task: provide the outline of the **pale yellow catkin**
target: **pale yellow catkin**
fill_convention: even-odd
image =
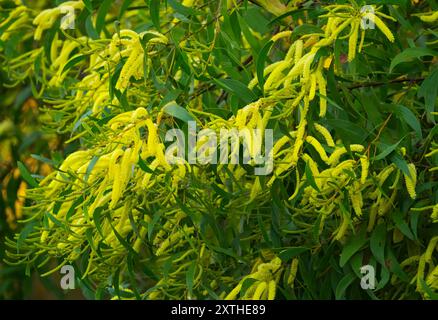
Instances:
[[[275,280],[270,280],[268,286],[268,300],[274,300],[276,295],[276,284]]]
[[[435,204],[435,207],[434,205],[432,213],[431,218],[434,223],[438,222],[438,204]]]
[[[121,190],[120,175],[120,166],[119,164],[115,164],[114,167],[114,178],[112,191],[111,196],[110,208],[113,209],[116,205],[120,197]]]
[[[429,263],[433,262],[432,261],[432,257],[433,253],[435,250],[437,246],[438,242],[438,236],[434,236],[430,241],[427,247],[425,254],[425,261]]]
[[[363,48],[365,37],[365,30],[361,30],[361,37],[359,45],[358,52],[361,53]]]
[[[361,169],[362,167],[361,176],[361,181],[360,179],[361,184],[365,184],[365,182],[366,182],[369,170],[369,165],[370,165],[368,157],[365,155],[360,157]]]
[[[242,284],[240,283],[223,299],[226,300],[235,300],[241,289],[242,288]]]
[[[306,138],[306,142],[307,142],[313,146],[316,151],[317,151],[321,158],[324,162],[328,162],[329,160],[329,159],[324,149],[317,139],[311,136],[307,136]]]
[[[343,238],[347,231],[350,221],[350,217],[346,217],[344,214],[342,217],[342,221],[341,225],[338,230],[334,239],[339,241],[340,240]]]
[[[420,16],[420,19],[425,22],[432,23],[436,22],[438,19],[438,11],[435,11],[435,12],[427,14],[424,14]]]
[[[265,281],[263,281],[258,284],[253,297],[253,300],[260,300],[262,296],[262,295],[267,288],[267,282]]]
[[[292,163],[295,164],[298,162],[298,155],[300,151],[304,141],[304,136],[307,123],[307,122],[304,118],[300,123],[297,129],[297,133],[296,138],[293,149],[292,156]]]
[[[364,18],[374,22],[375,24],[380,30],[388,39],[390,42],[394,42],[395,40],[394,36],[390,30],[386,25],[378,16],[374,14],[369,12],[370,13],[366,13],[363,17]]]
[[[409,165],[408,163],[409,174],[410,172],[410,178],[408,175],[404,174],[405,182],[406,187],[409,194],[412,199],[415,199],[416,197],[416,190],[415,190],[417,179],[417,175],[416,168],[414,164],[410,163]]]
[[[363,201],[362,194],[359,188],[351,188],[349,193],[351,202],[353,209],[357,216],[362,216],[362,211]]]
[[[353,22],[351,25],[352,30],[351,34],[349,38],[349,43],[348,60],[349,62],[353,61],[356,56],[357,42],[358,42],[359,26],[360,25],[359,21],[353,21]]]
[[[348,152],[347,151],[346,147],[341,147],[333,152],[329,158],[328,164],[332,165],[336,165],[339,161],[341,156]],[[357,144],[351,144],[350,147],[351,152],[363,152],[365,148],[364,146]]]
[[[303,56],[304,61],[302,77],[302,82],[305,83],[306,83],[311,80],[310,79],[311,65],[315,56],[315,53],[309,52],[304,58]]]
[[[292,31],[288,30],[284,31],[283,31],[276,34],[270,39],[275,42],[276,41],[277,41],[282,38],[290,37],[292,35]]]
[[[326,85],[326,81],[322,74],[322,73],[319,69],[316,74],[316,77],[318,85],[320,97],[320,111],[319,116],[323,118],[326,114],[327,110],[327,102],[326,95],[327,97]]]
[[[296,258],[295,257],[292,261],[290,270],[289,275],[287,281],[287,282],[292,288],[294,287],[294,283],[296,276],[298,268],[299,260]]]
[[[295,54],[294,59],[294,63],[297,64],[301,58],[302,57],[303,47],[303,41],[301,40],[297,40],[296,43]]]
[[[314,126],[317,131],[322,135],[326,142],[329,147],[334,147],[335,145],[333,138],[330,133],[328,129],[323,126],[319,124],[315,123]]]
[[[292,60],[285,60],[276,67],[271,73],[267,79],[264,85],[264,90],[267,91],[274,87],[274,88],[278,86],[273,84],[277,84],[279,78],[281,78],[282,72],[286,69],[290,67],[292,63]]]
[[[424,273],[426,264],[425,257],[423,254],[420,259],[417,272],[417,277],[416,275],[417,281],[417,286],[416,290],[419,292],[422,292],[422,283],[421,283],[424,278]]]
[[[308,97],[309,97],[309,101],[312,101],[315,97],[316,94],[317,80],[315,73],[312,73],[310,77],[310,87]]]
[[[319,172],[318,167],[315,161],[307,154],[303,154],[302,157],[303,160],[308,164],[311,171],[314,177],[315,177],[319,176]]]

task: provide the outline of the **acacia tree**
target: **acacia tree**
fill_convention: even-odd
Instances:
[[[43,277],[59,271],[65,265],[74,265],[79,285],[87,297],[154,299],[304,299],[357,298],[388,299],[437,298],[438,188],[435,171],[438,165],[435,118],[438,73],[436,65],[436,37],[437,5],[435,1],[339,1],[335,4],[312,1],[173,1],[73,1],[61,2],[41,1],[33,7],[19,1],[2,1],[1,44],[2,71],[7,87],[29,82],[34,97],[39,100],[45,131],[59,136],[59,150],[64,157],[38,158],[52,166],[52,172],[44,176],[33,175],[20,163],[21,176],[28,184],[23,231],[7,240],[6,263],[24,265],[39,272]],[[218,134],[224,129],[258,129],[263,136],[250,140],[248,155],[253,156],[267,129],[273,131],[272,166],[267,175],[255,175],[256,167],[270,163],[193,163],[181,157],[175,165],[168,162],[166,132],[178,128],[189,138],[192,123],[199,129],[208,129]],[[361,288],[361,267],[370,265],[376,274],[375,287]],[[197,139],[194,151],[210,155],[217,151],[208,144],[208,139]]]

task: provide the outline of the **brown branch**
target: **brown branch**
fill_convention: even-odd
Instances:
[[[399,79],[393,79],[389,81],[385,82],[375,82],[361,83],[355,84],[347,88],[351,90],[359,88],[370,87],[374,87],[392,84],[397,83],[405,83],[403,82],[416,83],[425,80],[425,79],[426,78],[422,77],[421,78],[409,79],[405,78]]]

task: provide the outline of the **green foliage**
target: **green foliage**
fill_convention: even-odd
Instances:
[[[438,289],[437,248],[438,235],[437,128],[437,29],[432,17],[438,8],[435,1],[374,1],[376,15],[361,12],[362,1],[338,1],[334,6],[315,1],[192,1],[86,0],[82,1],[1,1],[0,40],[1,96],[10,102],[2,104],[0,130],[2,142],[2,191],[0,226],[2,231],[0,256],[11,268],[0,264],[0,281],[7,273],[35,270],[44,276],[56,273],[64,263],[75,265],[77,282],[86,298],[179,299],[433,299]],[[264,177],[254,175],[255,164],[193,164],[184,162],[171,166],[163,160],[168,129],[179,128],[187,134],[189,121],[218,133],[223,128],[272,129],[274,133],[273,172]],[[14,235],[12,223],[6,223],[6,208],[14,208],[19,182],[27,187],[21,231]],[[20,109],[26,99],[38,102],[38,123],[24,124],[29,135],[20,135]],[[363,290],[360,285],[362,265],[371,265],[376,269],[377,283],[374,290]],[[75,9],[74,29],[62,29],[63,5]],[[376,29],[361,30],[360,21],[365,17],[376,19]],[[4,143],[17,130],[17,141]],[[12,289],[5,284],[0,294]]]

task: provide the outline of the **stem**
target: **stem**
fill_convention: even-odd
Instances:
[[[406,82],[415,83],[425,80],[424,76],[419,78],[411,79],[406,78],[398,79],[393,79],[389,81],[385,82],[375,82],[361,83],[355,84],[349,87],[348,88],[348,89],[353,90],[353,89],[369,87],[374,87],[386,85],[396,83],[402,83]]]

